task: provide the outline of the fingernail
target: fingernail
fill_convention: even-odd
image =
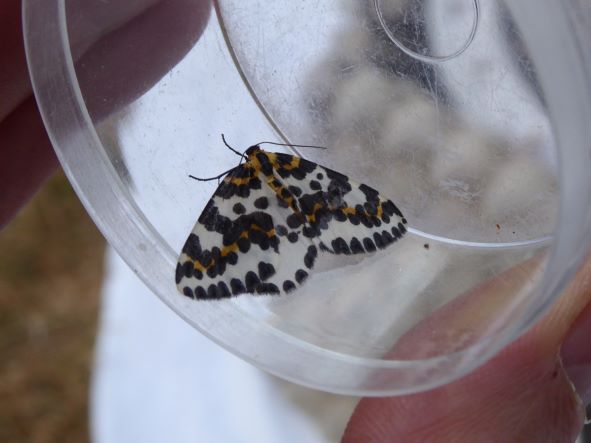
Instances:
[[[563,364],[567,374],[574,386],[583,404],[588,405],[591,401],[591,305],[589,305],[581,313],[569,331],[561,347],[561,356]]]

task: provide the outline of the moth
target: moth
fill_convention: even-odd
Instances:
[[[308,279],[319,253],[340,254],[370,254],[394,244],[406,233],[407,220],[392,201],[383,197],[374,189],[364,184],[356,183],[345,175],[294,155],[264,151],[260,146],[264,143],[282,145],[278,143],[264,142],[252,146],[242,153],[234,149],[223,139],[226,146],[241,157],[239,165],[217,176],[206,179],[192,178],[203,181],[216,179],[221,180],[213,196],[206,205],[182,249],[177,263],[175,279],[179,291],[186,296],[198,300],[216,300],[244,294],[283,294],[292,292]]]

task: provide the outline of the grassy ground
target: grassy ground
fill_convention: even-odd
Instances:
[[[88,442],[88,386],[97,318],[98,298],[102,277],[104,241],[65,179],[61,174],[52,179],[16,219],[0,232],[0,442],[48,442]]]

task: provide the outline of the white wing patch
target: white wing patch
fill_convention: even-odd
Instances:
[[[391,245],[404,235],[407,222],[395,205],[369,186],[356,183],[344,175],[295,156],[264,151],[257,145],[245,151],[246,162],[230,171],[204,209],[183,248],[176,269],[176,281],[179,291],[189,297],[197,299],[221,299],[245,293],[260,294],[281,294],[290,292],[307,279],[314,265],[319,249],[334,254],[356,254],[371,253]]]
[[[284,198],[279,198],[265,180],[261,181],[241,165],[236,174],[225,178],[199,218],[180,255],[176,271],[176,281],[179,291],[189,297],[199,299],[220,299],[245,293],[278,294],[290,292],[307,279],[317,257],[317,246],[309,239],[301,236],[301,229],[290,229],[285,222],[293,212]],[[248,183],[237,186],[231,182],[241,180],[235,177],[240,174],[249,176],[241,179]]]

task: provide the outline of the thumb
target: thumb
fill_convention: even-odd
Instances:
[[[584,410],[581,401],[588,402],[591,391],[591,351],[587,350],[588,337],[591,337],[591,306],[584,308],[591,297],[591,260],[584,266],[553,308],[535,327],[483,366],[461,379],[433,390],[411,395],[386,398],[367,398],[361,400],[349,422],[343,437],[343,442],[380,442],[401,441],[406,442],[505,441],[568,442],[576,439],[584,420]],[[477,294],[472,294],[463,300],[458,300],[463,309],[455,309],[452,303],[410,332],[401,340],[403,348],[415,343],[438,322],[450,322],[450,316],[470,312],[466,304],[480,302],[490,288],[490,283]],[[503,281],[511,280],[511,275],[504,274]],[[559,348],[564,341],[562,359]]]

